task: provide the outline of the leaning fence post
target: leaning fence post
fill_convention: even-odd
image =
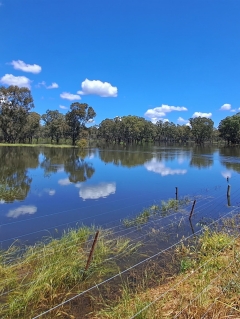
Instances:
[[[90,265],[92,257],[97,241],[99,233],[99,230],[98,230],[95,235],[95,237],[92,245],[91,250],[88,257],[87,263],[85,269],[85,271],[87,271]]]
[[[194,209],[196,202],[196,200],[194,200],[191,211],[189,216],[189,220],[191,220]]]
[[[178,187],[175,187],[176,191],[175,193],[176,197],[176,200],[178,200]]]
[[[191,228],[193,235],[195,233],[192,223],[191,219],[189,217],[189,220]]]

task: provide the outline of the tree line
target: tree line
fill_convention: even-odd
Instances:
[[[86,125],[94,121],[96,113],[92,107],[85,103],[74,102],[70,105],[70,109],[65,115],[56,110],[47,110],[45,114],[41,115],[33,111],[34,103],[31,91],[27,88],[20,88],[16,86],[9,86],[8,88],[0,87],[0,141],[7,143],[32,143],[34,138],[38,142],[39,139],[50,139],[52,143],[59,144],[60,139],[70,140],[72,145],[76,145],[78,140],[83,139],[103,140],[107,143],[113,143],[117,144],[124,143],[128,144],[133,143],[152,142],[182,142],[195,141],[198,145],[208,141],[218,141],[221,139],[225,140],[228,144],[235,144],[240,142],[240,113],[227,117],[220,122],[218,128],[214,128],[214,123],[211,119],[203,117],[189,118],[189,125],[177,125],[172,122],[166,122],[159,120],[155,124],[141,117],[131,115],[104,120],[97,126],[86,127]]]

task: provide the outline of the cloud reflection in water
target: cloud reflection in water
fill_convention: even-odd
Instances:
[[[185,169],[174,169],[164,166],[166,165],[162,162],[160,162],[155,158],[150,161],[146,162],[144,165],[147,170],[150,171],[154,172],[161,175],[161,176],[174,175],[178,175],[182,174],[182,175],[187,173],[187,170]]]
[[[105,198],[109,196],[110,195],[115,194],[116,190],[116,183],[114,182],[112,183],[101,183],[97,185],[86,186],[84,185],[79,185],[80,188],[79,195],[83,200],[90,199],[94,199]]]
[[[11,210],[10,209],[7,215],[7,217],[16,218],[17,218],[22,215],[29,214],[31,215],[32,214],[36,213],[37,209],[37,207],[32,205],[23,205],[15,209]]]
[[[66,178],[58,180],[58,184],[62,186],[67,186],[71,184],[72,184],[69,180],[69,178]]]

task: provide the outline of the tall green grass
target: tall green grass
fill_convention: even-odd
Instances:
[[[175,250],[168,253],[168,255],[162,255],[161,260],[165,259],[168,260],[165,265],[161,270],[159,278],[155,276],[155,284],[149,279],[153,266],[149,267],[144,279],[139,284],[135,292],[127,282],[124,283],[122,289],[122,295],[111,303],[106,302],[102,310],[91,318],[106,319],[126,319],[130,318],[159,297],[159,300],[143,311],[135,318],[140,319],[145,319],[174,318],[178,314],[177,318],[182,319],[190,318],[199,319],[208,311],[206,318],[216,319],[229,318],[240,318],[240,247],[239,224],[240,216],[238,216],[238,224],[236,224],[234,219],[225,220],[217,229],[212,229],[206,228],[204,233],[199,238],[187,243],[178,245]],[[176,268],[175,273],[172,267],[175,263]],[[159,263],[156,272],[161,267]],[[222,230],[220,226],[224,226]]]
[[[17,247],[12,247],[7,251],[0,253],[0,296],[0,317],[12,319],[17,318],[30,318],[74,295],[84,290],[95,283],[100,281],[108,275],[118,272],[118,266],[114,257],[120,254],[124,256],[131,254],[137,247],[131,245],[128,239],[111,238],[111,233],[102,230],[89,268],[86,272],[85,269],[86,263],[91,246],[92,239],[96,231],[95,227],[82,227],[76,230],[73,229],[68,231],[59,239],[53,239],[45,243],[40,243],[27,248],[20,258],[16,258],[18,251]],[[50,315],[54,317],[58,315],[58,311]]]

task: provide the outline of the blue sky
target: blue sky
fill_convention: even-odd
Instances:
[[[43,114],[47,109],[56,110],[66,113],[71,103],[76,101],[90,104],[98,114],[94,123],[99,124],[103,119],[126,115],[144,116],[153,121],[164,119],[181,124],[190,117],[205,114],[213,119],[216,127],[222,118],[234,114],[240,107],[240,0],[113,0],[90,0],[86,1],[68,0],[0,0],[0,23],[1,35],[0,58],[0,85],[18,84],[30,86],[35,104],[35,111]]]

